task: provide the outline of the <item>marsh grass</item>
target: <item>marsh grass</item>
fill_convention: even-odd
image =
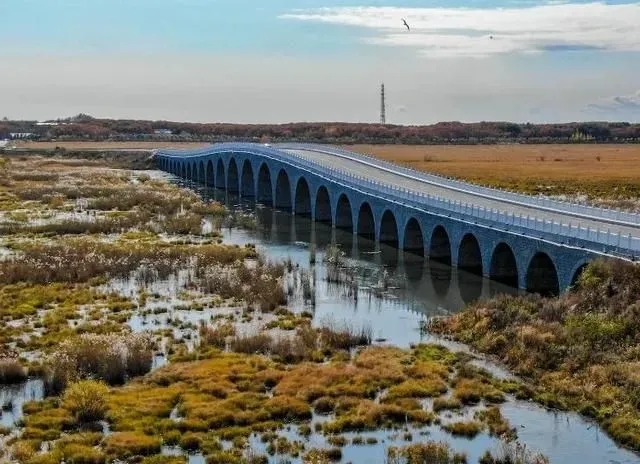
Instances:
[[[479,459],[479,464],[549,464],[549,460],[542,454],[533,452],[524,445],[518,442],[506,443],[508,442],[501,442],[495,455],[488,451]]]
[[[236,333],[235,327],[231,324],[227,323],[214,327],[212,327],[203,321],[201,321],[199,328],[200,342],[202,347],[214,347],[223,350],[227,347],[227,338],[234,336]]]
[[[358,328],[346,323],[339,324],[334,321],[325,321],[320,329],[320,334],[321,342],[326,346],[333,349],[342,350],[348,350],[355,347],[370,345],[372,341],[372,331],[371,327],[365,326]]]
[[[13,384],[23,382],[27,379],[27,370],[16,358],[0,357],[0,384]]]
[[[45,361],[45,381],[48,391],[54,393],[62,391],[69,383],[77,379],[92,378],[103,380],[110,384],[121,384],[128,378],[144,374],[152,368],[153,344],[148,335],[118,334],[103,335],[91,334],[85,334],[69,340],[64,341],[50,357]]]
[[[423,443],[418,443],[402,447],[392,446],[387,449],[387,464],[421,464],[425,463],[434,464],[467,464],[467,459],[465,453],[458,453],[453,450],[448,443],[431,441],[427,441]]]
[[[81,283],[97,277],[124,278],[143,264],[156,270],[158,278],[165,278],[174,273],[176,267],[192,266],[196,269],[202,269],[215,264],[231,264],[241,259],[254,256],[256,251],[251,248],[230,247],[218,245],[201,245],[197,246],[177,245],[168,245],[160,243],[106,243],[89,239],[68,239],[46,244],[36,243],[23,244],[17,249],[18,253],[8,259],[0,261],[0,283],[7,284],[22,282],[37,283],[64,282]]]
[[[637,303],[640,299],[640,266],[619,262],[595,261],[586,268],[574,289],[558,298],[524,297],[500,297],[475,305],[464,312],[433,323],[429,330],[450,335],[482,351],[494,354],[517,373],[527,377],[532,381],[533,391],[530,395],[537,401],[550,407],[575,410],[596,419],[615,440],[636,450],[640,450],[640,397],[637,386],[637,354],[640,350],[640,317]],[[456,397],[465,403],[472,403],[487,394],[486,383],[462,379],[456,386]]]
[[[161,443],[159,439],[141,433],[129,432],[117,432],[107,437],[104,442],[105,452],[109,455],[115,458],[125,459],[137,456],[147,456],[159,453],[161,449]]]
[[[103,419],[107,408],[106,398],[108,393],[108,387],[103,383],[90,380],[84,380],[70,384],[65,391],[62,400],[64,405],[74,416],[77,421],[83,423],[99,421]]]
[[[474,438],[482,431],[483,427],[481,423],[474,421],[470,421],[468,422],[456,422],[449,424],[443,425],[442,428],[454,436],[462,436],[468,438]]]

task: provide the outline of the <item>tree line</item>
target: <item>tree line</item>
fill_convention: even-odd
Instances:
[[[407,126],[336,122],[268,124],[193,123],[164,121],[99,119],[83,114],[70,118],[52,121],[47,125],[33,121],[15,121],[4,119],[0,122],[0,139],[9,138],[11,133],[33,133],[35,138],[42,140],[158,140],[218,142],[227,141],[243,141],[276,142],[288,141],[354,144],[463,144],[520,143],[640,143],[640,125],[622,122],[592,122],[549,124],[494,122],[465,123],[457,122],[441,122],[433,125]]]

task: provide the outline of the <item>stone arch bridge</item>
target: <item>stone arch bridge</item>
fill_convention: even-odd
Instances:
[[[635,261],[640,254],[640,220],[638,215],[617,210],[603,209],[491,189],[409,169],[360,154],[325,146],[302,144],[277,144],[224,143],[193,150],[156,150],[154,156],[158,167],[185,179],[238,194],[271,206],[309,217],[418,255],[449,264],[512,286],[544,294],[557,294],[571,286],[589,261],[601,256]]]

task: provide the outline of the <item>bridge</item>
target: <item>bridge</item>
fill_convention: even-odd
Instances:
[[[640,256],[640,215],[623,211],[591,207],[552,199],[487,188],[403,167],[361,154],[326,146],[305,144],[283,144],[221,143],[206,148],[190,150],[155,150],[154,155],[158,168],[187,180],[228,191],[276,208],[290,211],[393,247],[472,272],[515,287],[542,294],[558,294],[574,283],[588,262],[601,256],[634,261]]]

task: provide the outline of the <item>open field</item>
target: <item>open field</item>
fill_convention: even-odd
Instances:
[[[423,146],[361,145],[345,147],[358,152],[368,153],[381,158],[423,170],[463,179],[486,185],[531,193],[542,193],[554,195],[586,195],[591,199],[616,199],[637,198],[640,194],[640,145],[482,145],[460,146]]]
[[[369,154],[418,169],[467,180],[488,186],[535,194],[563,195],[575,198],[582,197],[599,204],[634,209],[638,209],[637,200],[640,196],[640,145],[550,144],[546,145],[362,145],[346,146],[347,149]],[[201,142],[121,142],[105,141],[101,142],[17,142],[17,148],[52,150],[59,146],[71,151],[94,150],[140,150],[158,148],[194,148],[208,145]]]

